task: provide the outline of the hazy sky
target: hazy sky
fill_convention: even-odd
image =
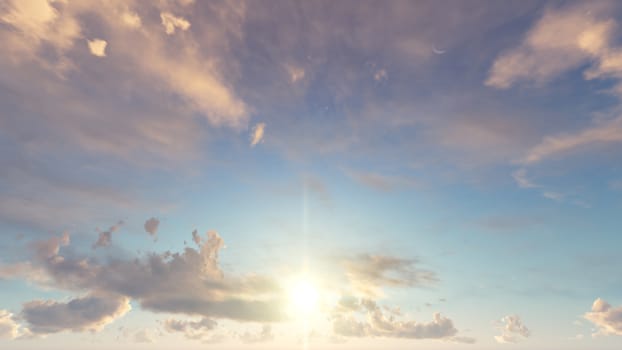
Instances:
[[[622,47],[622,3],[599,1],[254,1],[0,0],[0,348],[5,349],[256,349],[619,349],[622,345]]]

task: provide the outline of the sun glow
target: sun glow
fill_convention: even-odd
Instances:
[[[293,282],[289,291],[290,303],[294,312],[305,315],[308,315],[316,310],[318,303],[319,295],[316,287],[310,281],[303,279]]]

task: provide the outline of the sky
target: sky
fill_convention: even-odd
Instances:
[[[622,220],[622,3],[614,1],[356,1],[28,0],[0,0],[0,348],[5,349],[399,349],[619,349],[622,345]]]

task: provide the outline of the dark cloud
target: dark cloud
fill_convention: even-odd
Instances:
[[[36,300],[24,304],[21,314],[21,316],[28,324],[31,331],[36,334],[42,334],[55,333],[67,330],[78,331],[98,331],[108,324],[127,313],[131,308],[129,302],[129,298],[123,296],[108,294],[92,294],[85,297],[73,299],[66,303],[62,302]]]
[[[208,232],[205,239],[201,238],[195,230],[193,238],[199,249],[187,248],[181,253],[168,252],[160,254],[152,253],[143,258],[128,260],[116,259],[104,264],[100,264],[90,259],[57,255],[43,259],[38,262],[50,279],[50,284],[69,290],[96,290],[126,296],[137,300],[143,308],[155,311],[166,312],[249,321],[271,322],[283,319],[283,294],[276,281],[266,277],[255,275],[236,277],[225,277],[218,263],[219,250],[225,245],[222,239],[215,231]]]
[[[112,235],[113,233],[118,231],[120,227],[125,223],[121,220],[116,224],[110,227],[108,230],[102,231],[98,229],[96,230],[100,233],[99,234],[97,241],[93,244],[92,249],[96,249],[99,247],[106,247],[110,245],[112,241]]]
[[[149,219],[144,223],[144,228],[147,233],[152,236],[156,237],[160,222],[158,218],[153,217]]]

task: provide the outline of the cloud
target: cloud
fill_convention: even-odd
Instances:
[[[146,310],[216,318],[225,318],[241,321],[272,322],[285,319],[284,307],[285,296],[277,282],[270,278],[253,274],[236,277],[225,277],[218,263],[219,252],[224,246],[224,240],[215,232],[209,231],[204,239],[195,232],[194,239],[199,249],[186,247],[182,253],[165,252],[160,254],[152,253],[141,258],[115,259],[101,265],[93,260],[76,256],[64,256],[60,254],[36,261],[37,267],[41,268],[46,276],[46,285],[71,291],[80,291],[87,290],[123,296],[137,301]]]
[[[617,24],[611,17],[608,4],[604,2],[597,3],[580,3],[570,6],[548,9],[540,19],[526,35],[520,45],[503,53],[495,60],[485,83],[489,86],[502,89],[507,88],[520,81],[533,81],[539,84],[545,83],[563,73],[580,67],[586,63],[591,63],[585,75],[588,79],[602,76],[614,71],[619,72],[622,64],[616,63],[611,54],[617,55],[620,49],[611,46],[612,35]]]
[[[20,333],[20,328],[19,324],[15,320],[13,314],[6,310],[0,309],[0,339],[14,339],[18,337]]]
[[[415,259],[402,259],[388,256],[363,254],[353,258],[345,259],[343,262],[347,277],[355,291],[368,296],[377,296],[382,294],[382,287],[411,287],[428,285],[438,281],[436,273],[428,270],[418,268],[416,265],[420,262]]]
[[[381,70],[377,70],[374,74],[374,80],[380,82],[388,79],[388,75],[386,69],[379,69]]]
[[[250,146],[253,147],[257,145],[259,143],[263,141],[265,130],[266,124],[264,123],[257,123],[253,128],[251,132],[250,141]]]
[[[150,235],[154,237],[157,235],[157,232],[160,222],[157,218],[153,217],[149,219],[144,223],[144,228],[146,232]]]
[[[521,163],[526,164],[534,164],[551,157],[568,153],[572,151],[593,145],[617,143],[622,142],[622,117],[618,117],[608,121],[602,122],[575,133],[565,134],[554,136],[548,136],[543,139],[542,142],[530,149],[525,156],[521,159]]]
[[[272,333],[272,329],[271,325],[265,324],[267,325],[263,325],[261,331],[257,333],[246,332],[239,335],[239,338],[242,342],[250,344],[253,343],[263,343],[271,341],[274,339],[274,334]]]
[[[531,333],[527,327],[523,324],[519,316],[515,315],[509,315],[502,318],[500,322],[501,324],[500,328],[503,334],[493,337],[499,343],[514,343],[518,342],[521,338],[525,338],[529,337]]]
[[[433,320],[427,323],[412,321],[402,321],[398,319],[392,314],[389,315],[385,314],[375,301],[367,299],[361,299],[360,302],[353,303],[349,300],[347,308],[340,307],[336,308],[332,315],[333,329],[335,335],[347,337],[380,337],[397,338],[420,339],[441,339],[467,343],[474,342],[474,339],[465,337],[455,337],[458,331],[454,326],[452,321],[438,313],[433,314]],[[358,314],[363,314],[364,318],[357,317]]]
[[[297,82],[305,78],[305,74],[306,74],[305,70],[303,68],[290,65],[287,65],[286,68],[289,75],[290,81],[292,84]]]
[[[33,246],[36,251],[36,256],[41,259],[51,258],[52,257],[58,255],[61,246],[68,246],[70,243],[70,236],[68,232],[64,232],[61,237],[52,237],[46,240],[37,241],[33,243]]]
[[[514,180],[515,180],[519,187],[524,188],[533,188],[540,187],[534,183],[529,179],[527,177],[527,173],[526,169],[522,168],[521,168],[512,173],[512,176]]]
[[[175,332],[183,333],[185,337],[189,339],[198,340],[212,336],[213,331],[218,324],[215,320],[204,317],[197,321],[186,321],[171,319],[166,320],[163,324],[163,329],[170,333]]]
[[[137,28],[141,27],[142,23],[142,21],[139,15],[133,12],[123,12],[122,16],[121,14],[122,23],[131,28]]]
[[[36,300],[25,303],[21,312],[21,316],[28,324],[31,331],[36,334],[47,334],[70,330],[78,332],[85,331],[97,332],[116,319],[121,317],[127,313],[131,308],[128,297],[106,294],[91,294],[81,298],[73,299],[66,303],[51,301],[42,301]]]
[[[170,35],[175,33],[176,29],[180,29],[183,31],[189,30],[191,23],[182,17],[178,17],[168,12],[163,12],[160,14],[161,22],[165,29],[166,34]]]
[[[607,302],[602,299],[598,298],[593,303],[591,311],[584,314],[584,318],[593,323],[597,328],[597,332],[593,334],[594,336],[603,335],[622,335],[622,306],[618,307],[613,307]]]
[[[134,342],[139,343],[154,343],[155,341],[153,336],[149,330],[147,329],[143,329],[138,331],[134,334]]]
[[[112,226],[107,230],[106,231],[102,231],[98,229],[96,230],[100,233],[99,234],[97,241],[93,244],[92,249],[96,249],[99,247],[106,247],[110,245],[112,241],[112,234],[117,231],[118,231],[120,227],[125,223],[121,220],[116,224]]]
[[[100,57],[105,57],[106,55],[105,51],[107,46],[107,42],[105,40],[99,39],[95,39],[93,40],[89,40],[87,41],[89,49],[92,55]]]

